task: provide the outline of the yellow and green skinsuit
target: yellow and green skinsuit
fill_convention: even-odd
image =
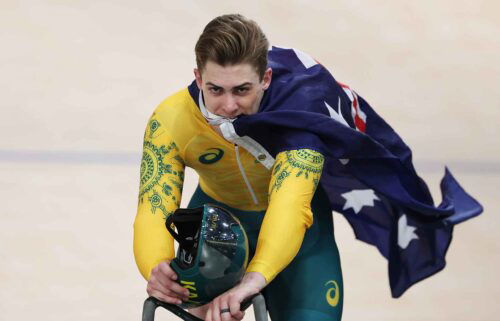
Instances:
[[[301,245],[303,235],[312,222],[310,203],[321,174],[323,159],[320,154],[313,151],[297,151],[283,152],[278,155],[273,170],[268,170],[243,148],[239,148],[216,133],[203,117],[188,91],[184,89],[168,98],[159,105],[150,119],[144,137],[143,157],[141,167],[141,181],[138,210],[134,226],[134,251],[137,264],[143,276],[148,279],[152,268],[162,261],[174,258],[173,239],[164,227],[165,217],[177,209],[180,204],[185,165],[192,168],[198,173],[200,188],[212,198],[231,207],[246,211],[267,211],[259,237],[257,253],[249,264],[248,270],[262,273],[268,282],[292,260]],[[245,182],[236,157],[240,160],[257,201],[255,201]],[[291,174],[279,170],[286,167],[291,170]],[[286,208],[286,220],[282,217]]]
[[[180,205],[185,165],[192,168],[199,174],[199,187],[193,198],[224,204],[243,222],[252,214],[258,222],[255,251],[246,271],[260,272],[270,284],[265,291],[275,292],[270,301],[274,307],[268,307],[273,320],[304,320],[310,318],[317,320],[340,320],[342,308],[342,281],[338,253],[333,236],[333,229],[329,203],[317,201],[323,212],[319,217],[320,225],[306,232],[318,215],[312,213],[311,205],[322,171],[324,159],[320,153],[306,149],[285,151],[278,154],[272,168],[268,170],[246,150],[224,139],[207,123],[187,88],[165,99],[155,110],[148,123],[144,138],[138,209],[134,225],[134,255],[141,274],[148,280],[153,268],[162,261],[174,259],[174,241],[165,227],[165,218],[176,210]],[[283,301],[283,290],[299,287],[294,296]],[[315,281],[298,275],[295,283],[288,274],[280,273],[286,268],[290,270],[289,274],[311,275]],[[294,307],[290,310],[289,301],[295,301]],[[305,235],[308,244],[303,243]]]

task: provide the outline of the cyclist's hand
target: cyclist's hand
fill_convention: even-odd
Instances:
[[[242,320],[244,316],[244,312],[239,310],[241,303],[247,298],[261,291],[266,286],[266,280],[259,272],[248,272],[244,277],[240,283],[228,291],[215,298],[209,305],[209,307],[204,320],[211,321],[237,321]]]
[[[180,304],[184,301],[187,301],[189,296],[189,290],[183,287],[176,282],[177,276],[175,272],[171,269],[169,260],[160,263],[152,270],[150,278],[147,285],[147,292],[149,296],[152,296],[162,301],[173,304]]]

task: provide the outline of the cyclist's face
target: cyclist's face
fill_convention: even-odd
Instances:
[[[233,118],[241,114],[251,115],[257,112],[264,92],[269,87],[271,80],[272,72],[270,68],[267,69],[261,82],[254,67],[247,63],[243,63],[234,65],[221,66],[209,60],[201,72],[197,69],[194,70],[197,84],[200,89],[203,93],[205,105],[209,112],[217,115],[229,118]]]

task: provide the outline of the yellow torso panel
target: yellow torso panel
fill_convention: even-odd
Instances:
[[[187,89],[184,89],[163,101],[155,111],[156,116],[164,126],[179,149],[180,155],[185,165],[194,169],[200,177],[200,187],[211,197],[232,207],[244,210],[255,211],[266,210],[268,203],[267,195],[271,172],[256,160],[249,152],[227,141],[216,133],[203,117],[196,104],[191,97]],[[242,167],[242,170],[238,164],[238,157]],[[245,182],[245,175],[250,186]],[[252,196],[252,191],[256,198]]]

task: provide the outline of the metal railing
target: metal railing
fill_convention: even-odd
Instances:
[[[149,298],[145,300],[143,307],[142,321],[154,321],[156,309],[160,306],[166,309],[181,319],[185,321],[203,321],[203,320],[191,314],[183,309],[177,305],[167,303],[159,300],[153,297],[149,297]],[[268,321],[267,315],[267,311],[264,298],[259,292],[258,294],[254,295],[242,302],[241,307],[242,311],[246,310],[249,306],[253,304],[254,312],[256,321]]]

